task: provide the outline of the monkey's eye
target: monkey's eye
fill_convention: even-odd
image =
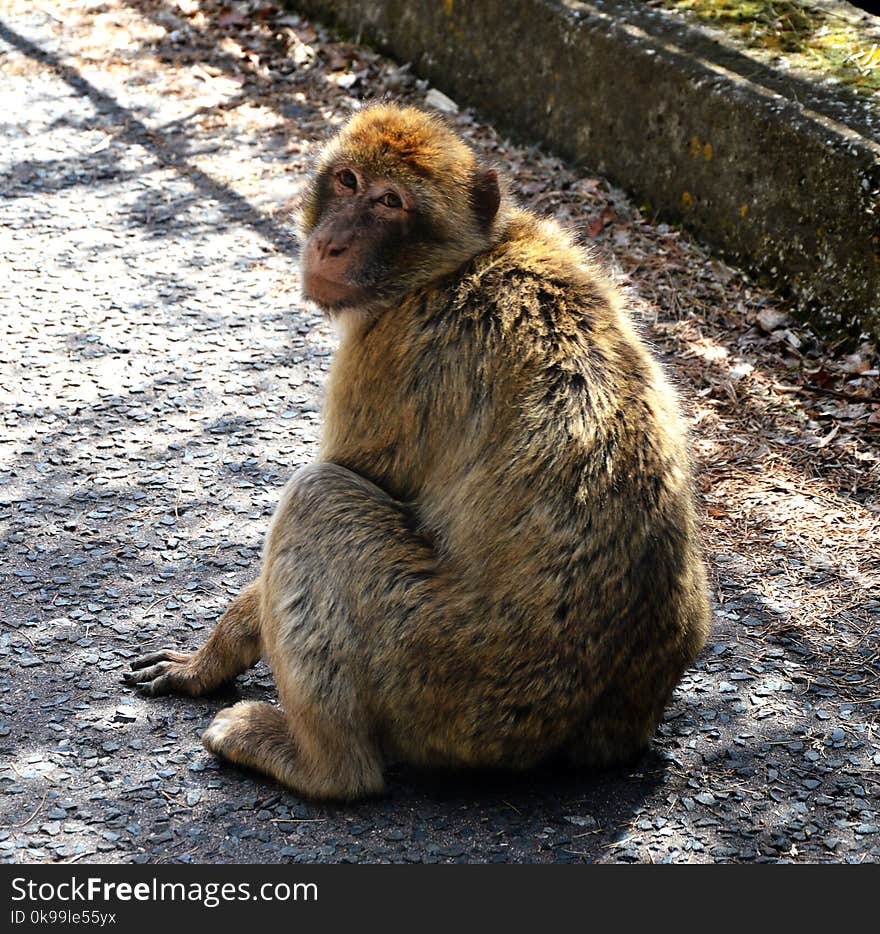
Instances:
[[[399,209],[403,207],[403,203],[400,197],[395,192],[389,192],[378,199],[379,202],[387,207],[394,209]]]
[[[337,179],[342,186],[356,192],[358,185],[357,176],[350,170],[344,169],[337,173]]]

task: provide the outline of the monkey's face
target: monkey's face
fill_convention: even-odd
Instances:
[[[327,146],[319,159],[317,174],[303,196],[300,214],[304,295],[332,313],[353,310],[371,313],[382,312],[423,286],[454,271],[490,246],[503,227],[502,188],[496,171],[481,164],[472,150],[440,119],[410,107],[379,103],[358,112]]]
[[[400,290],[395,274],[411,269],[426,238],[423,213],[414,195],[404,184],[389,178],[372,176],[360,167],[342,164],[327,168],[317,180],[318,198],[322,208],[320,220],[306,241],[303,258],[303,287],[305,296],[328,311],[365,307],[392,296]]]

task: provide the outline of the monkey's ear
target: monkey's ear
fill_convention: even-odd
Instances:
[[[498,175],[496,169],[479,169],[475,174],[472,185],[470,196],[471,203],[479,223],[484,230],[489,228],[497,213],[500,205],[501,197]]]

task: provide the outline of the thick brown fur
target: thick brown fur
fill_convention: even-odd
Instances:
[[[149,693],[206,693],[265,655],[277,680],[281,707],[247,702],[220,712],[203,737],[206,747],[233,761],[262,770],[301,794],[317,798],[354,798],[380,791],[387,758],[429,766],[526,768],[560,755],[581,766],[603,766],[631,759],[648,743],[677,682],[705,642],[709,617],[705,571],[697,540],[688,452],[676,399],[608,279],[559,227],[513,206],[502,184],[444,124],[413,109],[380,104],[359,113],[324,153],[303,211],[303,236],[312,243],[338,207],[325,181],[336,165],[352,166],[366,178],[394,179],[431,222],[431,242],[409,246],[382,298],[334,310],[345,326],[328,383],[320,461],[296,473],[285,491],[268,535],[260,577],[229,610],[207,644],[192,657],[169,651],[145,658],[128,678]]]

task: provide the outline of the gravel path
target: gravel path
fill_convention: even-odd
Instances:
[[[298,297],[294,244],[281,205],[296,192],[319,141],[368,95],[423,99],[427,89],[402,68],[264,3],[223,4],[202,0],[48,4],[9,0],[0,14],[0,258],[0,563],[4,608],[0,647],[0,860],[20,862],[373,862],[862,861],[880,858],[877,468],[876,348],[836,355],[789,321],[784,307],[597,178],[505,140],[469,111],[453,117],[464,134],[510,169],[522,199],[577,226],[631,286],[649,334],[683,388],[696,437],[716,598],[715,628],[709,647],[678,691],[654,748],[635,768],[594,777],[563,774],[443,776],[392,768],[388,797],[355,806],[316,806],[207,756],[197,738],[218,708],[236,698],[274,698],[271,676],[262,664],[222,697],[143,700],[119,683],[129,658],[162,645],[196,646],[238,589],[255,575],[266,525],[287,477],[316,454],[322,386],[335,341],[324,319]]]

